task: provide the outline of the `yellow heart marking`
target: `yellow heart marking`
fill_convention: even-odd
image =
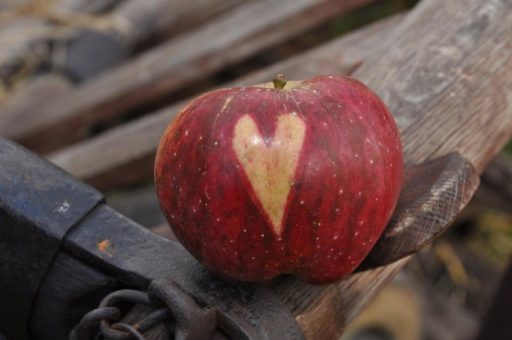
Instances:
[[[303,120],[294,114],[284,114],[278,117],[275,133],[269,147],[265,142],[252,118],[246,114],[239,119],[234,128],[233,148],[261,204],[268,216],[275,234],[281,235],[283,228],[283,218],[287,200],[295,175],[296,169],[303,143],[306,128]]]

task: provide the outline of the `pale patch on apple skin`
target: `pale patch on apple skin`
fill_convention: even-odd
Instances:
[[[224,112],[225,110],[228,106],[233,98],[233,96],[231,96],[227,98],[224,103],[220,111],[220,112]]]
[[[272,225],[273,230],[277,236],[281,235],[283,228],[283,219],[288,196],[295,177],[296,170],[304,140],[306,127],[304,121],[295,114],[283,114],[278,117],[276,129],[270,147],[266,144],[251,116],[246,114],[239,119],[234,128],[233,149],[247,176],[255,193],[267,215]]]

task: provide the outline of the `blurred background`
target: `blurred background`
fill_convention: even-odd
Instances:
[[[159,209],[152,181],[154,149],[165,126],[188,98],[215,87],[270,81],[277,72],[286,72],[292,79],[294,74],[338,73],[351,74],[370,53],[376,53],[390,42],[392,29],[417,2],[413,0],[289,1],[195,0],[1,0],[0,8],[0,135],[17,141],[104,192],[110,205],[134,220],[166,237],[173,237]],[[415,256],[396,278],[346,331],[343,340],[432,340],[471,339],[476,336],[497,292],[512,255],[512,144],[490,163],[478,192],[447,234]],[[339,49],[338,58],[324,59],[325,51]]]

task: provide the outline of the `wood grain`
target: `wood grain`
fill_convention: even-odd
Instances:
[[[406,161],[413,164],[457,150],[474,165],[478,172],[482,172],[485,166],[510,137],[512,126],[511,118],[512,84],[510,73],[512,62],[511,25],[503,24],[512,20],[510,0],[481,2],[477,1],[452,1],[443,3],[436,1],[422,1],[417,9],[406,18],[403,27],[410,27],[409,31],[396,35],[396,42],[384,56],[374,54],[354,75],[367,83],[391,108],[399,126],[404,147]],[[427,24],[426,17],[436,18],[435,22]]]
[[[307,339],[337,339],[342,333],[346,325],[355,318],[358,314],[399,271],[407,262],[409,258],[405,258],[390,265],[361,273],[354,274],[339,283],[326,286],[310,286],[298,281],[283,282],[274,288],[282,300],[291,310],[306,336]]]
[[[20,75],[24,75],[31,72],[35,67],[39,66],[41,54],[44,56],[50,52],[45,48],[44,43],[53,32],[51,26],[41,20],[21,17],[14,22],[6,22],[0,18],[0,45],[2,48],[0,51],[0,80],[5,83],[11,85],[20,81]],[[44,42],[41,44],[36,44],[36,42]]]
[[[249,0],[190,0],[186,1],[174,0],[146,0],[144,1],[134,0],[122,2],[110,16],[114,26],[127,45],[132,46],[137,44],[152,36],[159,35],[165,35],[167,38],[178,33],[194,27],[239,4]]]
[[[226,66],[290,38],[338,14],[370,2],[372,0],[353,0],[347,1],[325,0],[293,0],[281,1],[263,0],[245,4],[237,7],[214,21],[168,42],[117,69],[98,77],[96,81],[89,82],[72,94],[60,100],[47,103],[32,111],[31,119],[20,119],[17,112],[0,112],[0,135],[16,140],[28,147],[39,152],[49,151],[85,137],[92,124],[110,119],[149,101],[165,96]]]
[[[61,17],[86,14],[97,14],[106,10],[119,0],[84,1],[80,0],[35,0],[22,2],[8,2],[0,13],[0,49],[0,79],[11,82],[17,80],[22,75],[32,74],[43,61],[48,61],[51,57],[51,50],[50,41],[55,40],[62,31],[62,26],[56,25],[49,20],[48,16],[53,13]]]
[[[24,88],[10,94],[2,104],[2,109],[16,111],[24,113],[28,112],[32,109],[31,104],[34,100],[40,101],[49,100],[55,100],[62,96],[66,95],[72,88],[72,84],[63,77],[53,74],[43,77],[39,77],[27,82],[23,87]]]
[[[184,101],[152,114],[110,130],[92,139],[81,142],[50,155],[49,160],[76,176],[103,190],[133,183],[152,176],[156,146],[167,124],[185,104]],[[374,24],[342,37],[315,49],[258,71],[234,82],[223,86],[228,87],[255,84],[270,81],[277,73],[285,73],[289,79],[303,79],[320,74],[348,74],[352,71],[379,46],[385,46],[392,42],[390,33],[403,17],[399,15]]]
[[[459,152],[470,161],[479,173],[484,169],[488,161],[501,149],[512,133],[512,27],[508,24],[512,19],[512,1],[455,0],[448,2],[440,0],[424,0],[406,18],[395,33],[395,41],[392,47],[381,53],[376,53],[354,74],[377,92],[387,102],[399,125],[405,150],[406,163],[412,164],[454,151]],[[308,338],[315,339],[334,338],[363,306],[377,293],[379,288],[406,263],[406,258],[387,266],[352,276],[338,284],[321,288],[307,286],[297,281],[278,285],[274,288],[279,292],[296,316]]]
[[[1,109],[1,121],[16,121],[21,123],[35,118],[37,114],[35,109],[50,102],[64,98],[69,94],[68,90],[72,88],[68,75],[76,73],[75,67],[96,70],[102,65],[111,67],[120,60],[114,59],[107,63],[102,55],[84,62],[84,49],[95,49],[94,45],[89,44],[85,46],[82,41],[77,61],[70,60],[68,44],[60,41],[59,28],[43,22],[37,18],[18,18],[8,25],[2,23],[0,15],[0,45],[9,47],[0,50],[0,78],[8,82],[11,75],[21,72],[16,65],[22,61],[28,65],[22,68],[27,77],[43,62],[52,63],[53,73],[38,74],[34,80],[27,80],[27,82],[10,89],[4,100],[5,104]],[[155,36],[164,35],[168,37],[198,25],[241,3],[244,0],[196,0],[184,2],[177,0],[151,0],[145,1],[132,0],[121,2],[110,12],[104,15],[103,19],[110,22],[111,30],[99,33],[116,43],[107,45],[113,52],[120,51],[124,53],[133,47]],[[96,13],[114,5],[117,0],[110,0],[101,2],[75,1],[62,1],[56,2],[53,10],[65,17],[77,12]],[[30,40],[42,40],[41,45],[48,45],[47,55],[32,51]],[[70,40],[73,44],[81,37],[78,29]],[[48,49],[51,40],[54,44],[53,50]],[[60,86],[65,83],[69,86]],[[84,80],[83,74],[80,81]]]

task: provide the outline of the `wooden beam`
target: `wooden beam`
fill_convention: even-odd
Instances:
[[[105,189],[133,183],[153,175],[153,159],[159,139],[168,123],[186,102],[182,102],[152,114],[110,130],[103,134],[59,151],[49,156],[49,160],[76,176],[101,189]],[[291,79],[302,79],[321,74],[347,74],[351,72],[379,46],[385,47],[392,42],[390,33],[401,20],[402,16],[395,16],[364,28],[307,52],[253,73],[233,83],[225,84],[224,87],[255,84],[268,81],[279,73],[284,73]]]
[[[0,69],[3,68],[0,79],[7,80],[11,76],[10,72],[17,74],[17,68],[21,66],[23,74],[30,73],[28,69],[37,67],[44,60],[50,58],[51,51],[50,46],[46,46],[59,35],[59,27],[51,23],[46,16],[49,12],[56,13],[60,16],[66,16],[80,14],[98,14],[105,11],[116,2],[121,0],[96,0],[92,1],[82,0],[54,0],[50,1],[36,1],[14,2],[8,3],[0,12],[0,47]],[[13,67],[15,70],[5,70]],[[24,63],[24,68],[19,64]]]
[[[56,100],[62,96],[64,96],[71,91],[73,87],[71,83],[61,76],[55,74],[51,74],[46,76],[33,79],[24,84],[23,89],[10,93],[2,104],[3,109],[8,110],[15,110],[21,112],[28,112],[32,109],[31,102],[35,100],[39,101],[50,100]]]
[[[77,61],[73,61],[66,56],[67,50],[66,44],[62,44],[56,32],[60,28],[51,25],[41,18],[18,18],[11,23],[0,23],[0,46],[9,46],[0,51],[0,72],[0,78],[9,84],[9,77],[14,73],[17,80],[16,74],[22,72],[28,79],[43,60],[53,59],[53,72],[35,76],[35,80],[25,79],[26,83],[7,86],[8,90],[0,94],[2,105],[0,117],[5,124],[21,124],[38,116],[34,109],[53,101],[67,97],[72,86],[68,72],[70,62],[74,64],[71,68],[71,74],[77,65]],[[192,0],[185,3],[179,0],[149,0],[145,1],[132,0],[122,2],[112,11],[100,17],[106,21],[110,22],[111,30],[104,32],[105,37],[119,43],[107,45],[115,52],[120,48],[123,55],[129,49],[157,36],[170,37],[207,21],[246,0]],[[118,0],[87,1],[60,1],[54,4],[52,8],[59,16],[72,19],[73,13],[81,12],[97,14],[114,5]],[[54,40],[55,45],[51,52],[48,48],[47,54],[33,55],[30,42],[35,39],[43,41],[47,44]],[[106,65],[104,60],[99,60],[100,65],[112,67],[118,60],[112,59]],[[93,66],[98,60],[89,60],[84,68],[95,70]],[[95,49],[89,40],[88,44],[79,49]],[[17,68],[20,62],[27,63],[25,67]],[[71,40],[75,43],[79,33]],[[82,57],[78,65],[83,64]],[[68,86],[60,86],[66,82]]]
[[[117,9],[110,15],[110,19],[123,37],[125,42],[129,45],[134,45],[142,42],[149,37],[156,35],[165,35],[167,38],[175,34],[186,30],[205,22],[209,19],[235,6],[249,0],[190,0],[186,1],[176,0],[147,0],[143,1],[135,0],[129,0],[119,5]]]
[[[403,27],[409,27],[408,31],[397,31],[395,44],[384,54],[373,54],[355,75],[376,91],[392,110],[400,129],[407,163],[416,163],[457,150],[472,163],[481,173],[485,166],[510,138],[512,130],[512,95],[512,80],[510,76],[512,61],[512,27],[503,23],[512,20],[511,1],[491,1],[483,3],[478,1],[455,1],[445,2],[434,0],[420,2],[419,8],[406,18]],[[436,19],[427,23],[428,16]],[[387,72],[375,72],[379,69]]]
[[[262,0],[239,6],[213,22],[202,26],[198,29],[166,43],[117,69],[98,77],[96,81],[92,81],[85,84],[75,92],[58,101],[34,104],[32,112],[28,114],[0,111],[0,135],[16,140],[35,151],[46,152],[78,140],[86,136],[91,125],[98,122],[108,120],[140,105],[165,96],[224,67],[288,39],[334,16],[372,1],[373,0],[351,0],[347,1],[327,0],[290,0],[284,1]],[[31,119],[19,119],[20,115]]]
[[[399,125],[405,150],[406,163],[414,163],[454,151],[460,152],[481,172],[492,157],[501,149],[512,134],[512,27],[508,23],[512,21],[512,1],[455,0],[451,1],[433,0],[423,0],[404,21],[394,35],[394,44],[380,53],[374,53],[355,74],[377,92],[387,102]],[[310,286],[295,280],[275,286],[296,317],[309,339],[336,338],[357,313],[408,260],[404,259],[384,267],[354,275],[337,284],[321,288]]]

